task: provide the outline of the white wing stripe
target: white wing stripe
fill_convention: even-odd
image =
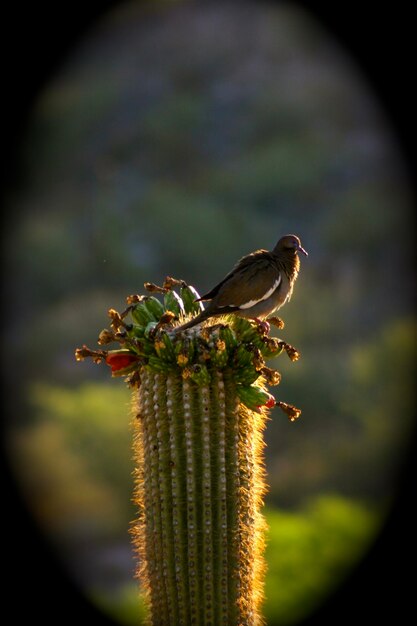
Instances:
[[[279,286],[281,282],[281,275],[280,275],[271,288],[260,298],[256,300],[251,300],[246,303],[243,304],[238,307],[240,309],[246,309],[250,308],[254,306],[258,303],[269,298],[272,294]],[[229,306],[233,306],[235,305],[231,305]]]

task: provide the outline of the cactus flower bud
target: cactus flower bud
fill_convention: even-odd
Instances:
[[[117,350],[108,352],[105,358],[105,362],[111,367],[112,376],[122,376],[132,371],[137,366],[138,362],[138,357],[127,350]]]

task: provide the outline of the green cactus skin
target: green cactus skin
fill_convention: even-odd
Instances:
[[[285,351],[292,361],[299,359],[298,351],[285,342],[265,335],[256,323],[237,317],[213,320],[184,332],[175,332],[175,325],[202,310],[193,304],[198,292],[184,282],[167,277],[163,288],[146,282],[150,291],[164,294],[164,304],[158,304],[155,297],[128,296],[128,309],[120,314],[110,308],[111,328],[100,332],[99,345],[119,341],[119,349],[94,351],[84,346],[76,350],[76,360],[92,357],[95,362],[105,361],[111,368],[113,376],[124,376],[132,390],[135,501],[139,516],[132,528],[133,543],[138,556],[138,576],[148,599],[148,625],[153,626],[259,626],[264,623],[261,613],[265,564],[263,556],[266,524],[261,512],[265,487],[263,456],[263,432],[269,409],[276,404],[294,421],[300,416],[300,410],[273,397],[266,389],[266,384],[279,384],[281,375],[265,365],[265,358],[274,358]],[[180,284],[182,298],[172,290]],[[124,320],[129,315],[133,316],[133,324]]]
[[[134,393],[134,447],[136,466],[136,486],[134,499],[140,513],[134,529],[134,541],[142,566],[140,577],[148,594],[151,626],[173,625],[255,625],[263,623],[260,613],[264,566],[263,549],[265,522],[260,510],[265,487],[262,454],[262,435],[266,413],[251,412],[239,402],[232,369],[227,368],[222,371],[213,371],[210,384],[199,386],[179,373],[165,374],[149,371],[142,372],[140,387]]]

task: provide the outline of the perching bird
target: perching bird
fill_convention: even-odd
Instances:
[[[209,301],[207,308],[190,321],[180,326],[175,330],[184,330],[192,327],[211,317],[231,313],[259,321],[278,309],[290,299],[300,266],[298,251],[309,256],[302,246],[299,238],[293,234],[281,237],[272,251],[258,250],[247,255],[240,259],[233,269],[210,291],[196,301]]]

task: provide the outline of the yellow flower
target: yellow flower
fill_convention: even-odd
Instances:
[[[178,365],[183,366],[187,364],[189,359],[187,354],[186,354],[182,352],[180,353],[179,353],[177,357],[177,361]]]

